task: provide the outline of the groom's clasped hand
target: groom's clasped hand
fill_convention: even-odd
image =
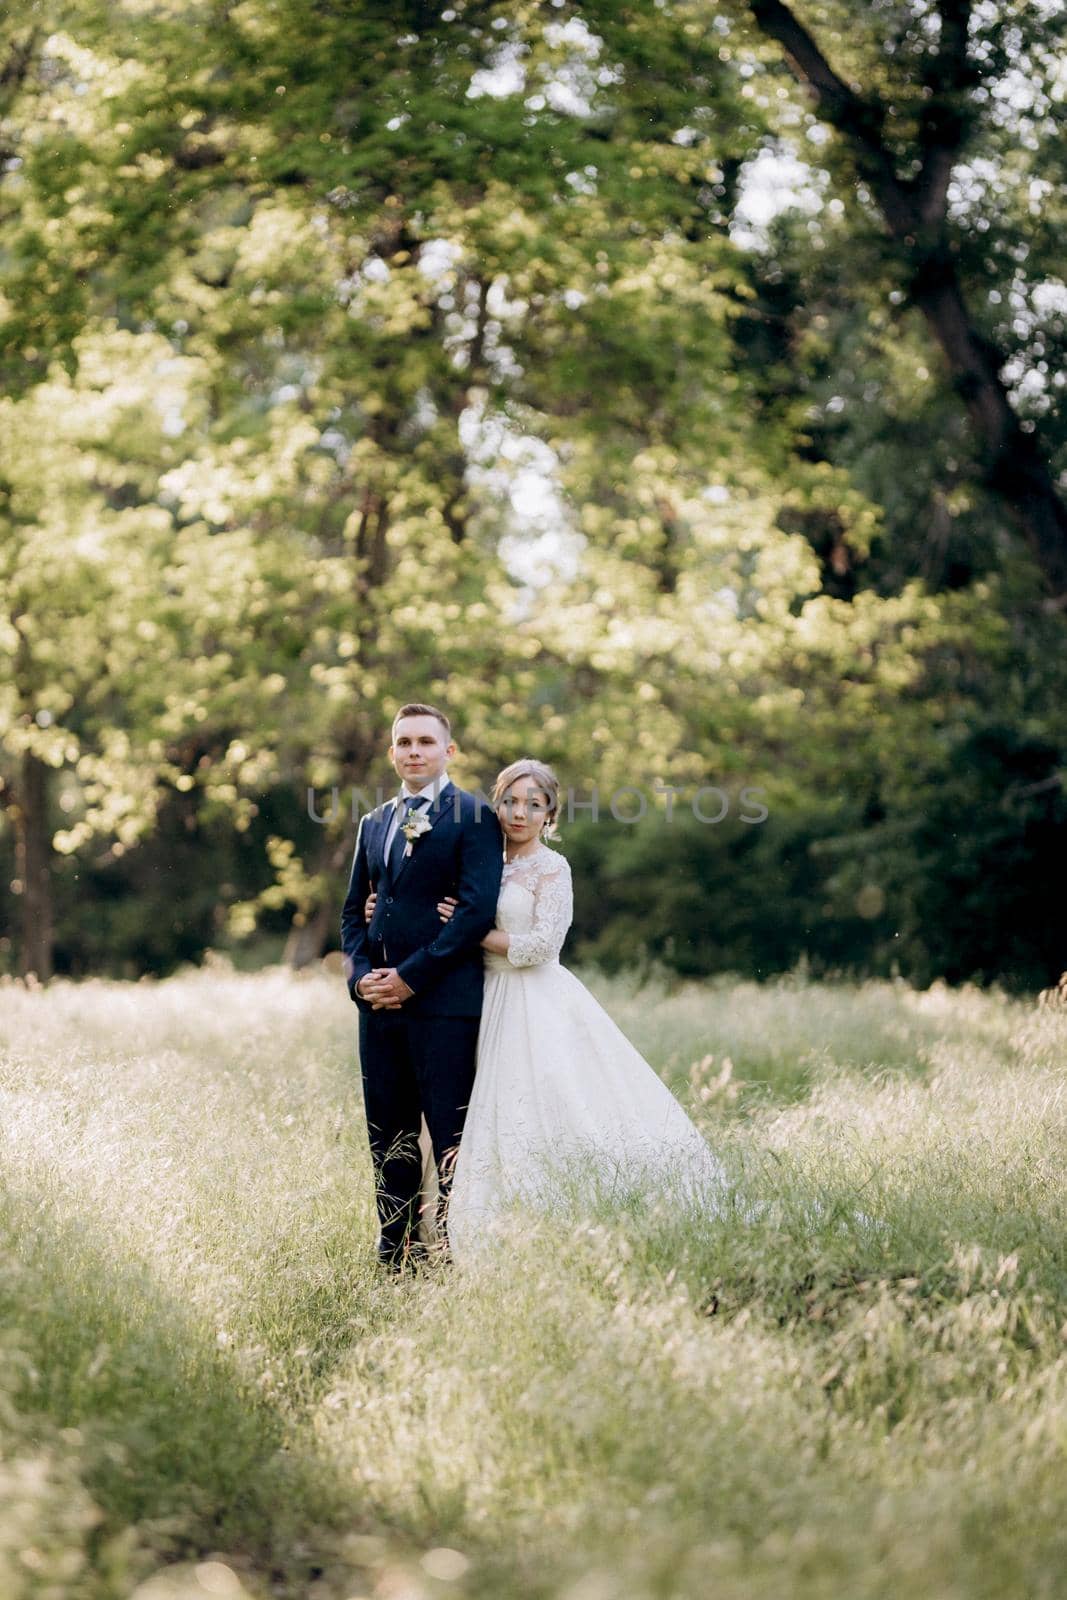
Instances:
[[[362,981],[360,987],[360,994],[369,1001],[374,1009],[398,1009],[414,992],[400,977],[395,967],[374,968]],[[366,918],[368,925],[374,911]]]

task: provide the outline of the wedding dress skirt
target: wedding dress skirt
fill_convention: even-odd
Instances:
[[[496,923],[512,935],[507,956],[487,955],[475,1081],[455,1170],[448,1215],[449,1242],[456,1260],[466,1259],[491,1240],[496,1222],[517,1205],[571,1218],[584,1201],[624,1204],[636,1195],[673,1210],[709,1216],[723,1211],[727,1188],[724,1169],[672,1093],[577,977],[561,965],[557,957],[572,916],[569,864],[556,852],[541,845],[537,852],[505,866]]]

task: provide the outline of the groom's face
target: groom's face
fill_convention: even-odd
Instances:
[[[415,715],[401,718],[396,724],[389,754],[397,774],[413,788],[422,788],[442,774],[450,757],[455,754],[455,744],[448,739],[443,726],[434,716]]]

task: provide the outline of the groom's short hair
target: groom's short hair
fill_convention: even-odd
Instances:
[[[392,725],[392,735],[395,741],[396,726],[402,718],[410,716],[430,716],[436,718],[443,726],[447,741],[451,741],[451,725],[447,716],[437,707],[423,703],[406,703],[395,714]]]

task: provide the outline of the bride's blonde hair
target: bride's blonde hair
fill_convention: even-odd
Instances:
[[[529,757],[513,761],[496,776],[491,798],[494,809],[498,811],[510,786],[520,778],[526,776],[532,778],[548,801],[548,821],[541,834],[542,839],[554,839],[559,837],[556,821],[559,809],[559,780],[550,765]]]

